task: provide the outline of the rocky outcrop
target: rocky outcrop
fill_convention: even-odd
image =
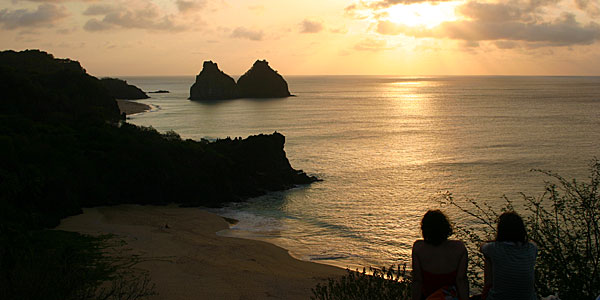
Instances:
[[[257,60],[252,67],[252,68],[239,78],[237,83],[228,75],[218,69],[217,64],[210,61],[204,62],[203,68],[190,90],[190,100],[218,100],[242,98],[278,98],[291,96],[287,83],[281,75],[271,68],[266,60]]]
[[[263,194],[267,191],[275,191],[288,189],[298,184],[306,184],[320,180],[313,176],[310,176],[301,170],[293,169],[288,159],[284,150],[285,136],[275,131],[273,134],[268,135],[262,134],[249,137],[245,139],[238,138],[234,139],[229,138],[216,141],[214,144],[211,144],[217,152],[226,157],[232,162],[232,166],[238,180],[236,180],[233,189],[235,195],[246,197],[253,197]]]
[[[102,78],[101,82],[108,90],[110,95],[117,99],[135,100],[140,99],[147,99],[150,97],[139,88],[133,85],[128,84],[125,80],[123,80],[116,78]]]
[[[288,87],[287,83],[281,75],[271,68],[266,60],[258,60],[253,64],[252,68],[239,78],[237,84],[237,95],[241,98],[278,98],[291,96]]]
[[[201,72],[196,76],[196,80],[190,89],[190,100],[217,100],[232,99],[236,98],[235,92],[236,90],[236,84],[233,78],[221,71],[216,64],[211,61],[205,61]]]

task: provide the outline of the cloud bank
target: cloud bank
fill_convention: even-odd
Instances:
[[[492,41],[498,48],[507,49],[514,48],[517,41],[535,47],[585,45],[592,44],[600,40],[600,25],[592,20],[586,23],[578,21],[575,14],[565,11],[559,12],[556,5],[562,0],[516,0],[512,1],[494,2],[469,1],[457,7],[456,12],[461,18],[455,21],[448,21],[432,28],[428,28],[417,26],[410,26],[394,22],[382,17],[375,15],[375,22],[374,30],[378,33],[384,35],[404,35],[419,38],[442,38],[462,41],[465,44],[476,45],[481,41]],[[596,0],[574,0],[577,6],[591,14],[595,14]],[[378,2],[392,5],[416,3],[421,1],[388,0]]]
[[[68,11],[64,7],[51,4],[41,4],[35,10],[21,9],[12,10],[6,9],[0,10],[0,26],[4,29],[15,29],[25,27],[27,28],[45,26],[52,26],[69,15]]]
[[[83,13],[83,15],[93,17],[84,24],[83,28],[87,31],[101,31],[113,29],[144,29],[158,31],[181,31],[188,28],[175,22],[175,16],[168,14],[163,14],[157,5],[148,0],[135,3],[125,2],[121,2],[114,4],[95,4],[88,7]],[[185,9],[191,9],[189,6]]]
[[[307,18],[300,23],[301,28],[300,32],[303,33],[317,33],[323,30],[324,28],[323,24],[321,22],[308,20]]]
[[[186,13],[195,12],[205,8],[207,2],[203,1],[193,0],[189,1],[183,0],[176,0],[175,3],[178,9],[181,13]]]
[[[406,5],[409,4],[423,3],[427,2],[433,4],[443,2],[454,1],[456,0],[381,0],[368,5],[370,6],[379,8],[388,7],[400,4]]]
[[[379,51],[392,49],[393,48],[388,46],[387,41],[383,40],[368,38],[357,43],[354,47],[355,50],[362,51],[366,51],[377,52]]]
[[[572,14],[564,13],[562,16],[551,22],[529,23],[514,21],[499,22],[489,21],[466,21],[446,22],[435,28],[430,29],[410,27],[393,23],[389,21],[379,21],[376,31],[381,34],[388,35],[404,34],[415,37],[423,37],[446,38],[467,41],[493,41],[497,40],[522,41],[557,46],[564,46],[582,44],[592,44],[600,39],[600,27],[597,23],[581,24],[577,22]]]
[[[254,41],[259,41],[263,39],[264,33],[260,30],[254,30],[248,29],[244,27],[236,27],[231,34],[231,37],[235,38],[248,39]]]

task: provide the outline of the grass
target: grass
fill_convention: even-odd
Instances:
[[[11,230],[5,227],[1,229],[0,242],[0,299],[10,300],[15,299],[50,299],[63,300],[90,299],[123,300],[144,299],[156,293],[147,274],[133,267],[141,261],[141,257],[125,253],[115,251],[123,246],[122,242],[110,236],[95,237],[69,232],[54,230],[25,231]]]

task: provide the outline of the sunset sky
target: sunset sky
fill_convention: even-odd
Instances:
[[[256,59],[267,59],[272,67],[285,75],[319,74],[442,75],[446,74],[501,75],[600,75],[600,0],[427,1],[419,0],[188,0],[0,0],[0,48],[19,50],[35,48],[47,51],[61,58],[67,57],[79,61],[92,75],[190,75],[199,73],[204,60],[214,60],[224,72],[233,75],[244,73]]]

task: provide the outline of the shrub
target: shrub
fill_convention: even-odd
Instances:
[[[474,200],[458,201],[449,193],[444,193],[441,198],[441,203],[453,206],[470,216],[476,226],[456,225],[457,237],[465,241],[471,257],[469,269],[471,285],[475,287],[482,287],[483,256],[478,250],[481,243],[492,240],[495,236],[497,218],[503,211],[516,210],[522,215],[529,234],[529,239],[538,245],[538,256],[536,266],[536,288],[539,296],[558,294],[562,300],[579,299],[593,299],[600,294],[600,201],[598,193],[600,178],[600,162],[595,158],[591,163],[589,182],[580,182],[575,179],[570,181],[555,173],[539,170],[532,170],[546,175],[550,178],[545,183],[545,192],[536,198],[522,194],[523,203],[516,208],[514,202],[504,196],[505,203],[502,208],[496,209],[485,203],[481,204]]]
[[[389,269],[383,268],[380,269],[368,268],[372,275],[367,273],[364,267],[362,273],[357,270],[353,271],[347,269],[347,274],[337,280],[330,278],[326,285],[319,284],[313,289],[311,299],[318,300],[339,300],[346,299],[350,300],[369,299],[377,300],[390,299],[410,299],[411,291],[411,282],[406,270],[406,263],[401,268],[399,264],[396,269],[392,265]]]

